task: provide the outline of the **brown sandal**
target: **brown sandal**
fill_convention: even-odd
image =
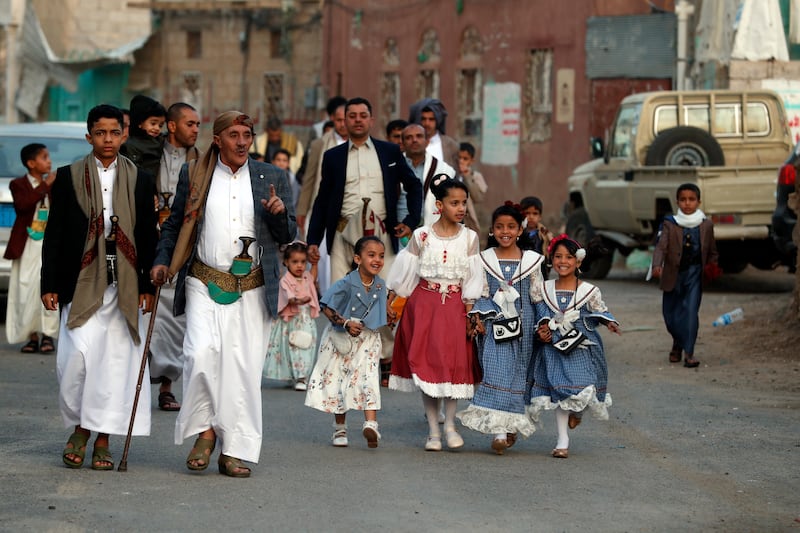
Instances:
[[[77,469],[82,467],[85,458],[86,446],[90,435],[75,431],[69,438],[65,447],[62,453],[62,459],[65,465],[69,468]],[[74,456],[71,458],[68,456]]]
[[[21,353],[35,353],[39,351],[39,340],[30,340],[26,344],[21,347]]]
[[[700,363],[700,361],[696,359],[692,356],[687,356],[684,363],[684,367],[690,368],[694,368],[699,367]]]
[[[195,443],[186,461],[187,468],[196,471],[201,471],[207,469],[210,463],[210,457],[215,447],[216,441],[216,437],[213,439],[198,438]],[[204,464],[198,464],[199,461],[204,461]]]
[[[167,411],[180,411],[180,404],[172,393],[168,391],[159,393],[158,399],[158,405],[160,410]]]
[[[517,439],[517,433],[507,433],[506,436],[506,441],[508,445],[509,448],[513,446],[516,443]]]
[[[552,450],[552,456],[555,458],[564,458],[564,459],[568,458],[568,449],[564,448],[560,449],[557,448]]]
[[[242,461],[236,458],[221,454],[220,455],[218,461],[219,473],[230,477],[239,478],[246,478],[250,477],[251,473],[250,469],[244,465]]]
[[[680,346],[674,344],[669,354],[669,361],[672,363],[677,363],[681,361],[682,350]]]
[[[504,439],[497,439],[493,439],[491,447],[497,455],[504,455],[506,449],[510,447],[508,441]]]
[[[43,336],[41,342],[39,349],[39,352],[43,354],[55,352],[55,348],[53,338],[48,336]]]

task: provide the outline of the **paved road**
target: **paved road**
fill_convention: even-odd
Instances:
[[[572,435],[569,460],[555,460],[548,455],[555,442],[554,418],[545,414],[541,430],[499,458],[488,450],[489,438],[464,430],[465,447],[459,452],[424,452],[426,429],[419,396],[385,391],[379,420],[384,439],[377,450],[369,450],[360,435],[351,439],[351,447],[339,450],[329,445],[332,417],[304,408],[302,393],[268,383],[263,390],[265,436],[261,459],[250,479],[236,480],[219,475],[213,467],[201,474],[190,473],[183,465],[191,443],[176,447],[172,442],[175,414],[154,410],[152,436],[133,440],[127,473],[65,469],[59,455],[70,431],[63,428],[57,406],[54,356],[20,355],[15,347],[0,343],[0,531],[188,531],[434,531],[798,531],[799,501],[800,399],[783,393],[757,400],[746,390],[733,391],[713,385],[699,372],[662,364],[665,334],[659,317],[660,295],[655,287],[623,272],[612,272],[612,277],[599,283],[608,305],[629,331],[622,338],[605,334],[614,407],[609,422],[586,420]],[[769,272],[733,280],[704,296],[704,306],[727,305],[729,299],[787,297],[792,277]],[[119,459],[124,438],[112,438],[112,453]],[[350,428],[360,428],[359,415],[352,413]]]

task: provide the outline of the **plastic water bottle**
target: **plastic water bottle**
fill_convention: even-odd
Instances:
[[[729,312],[719,316],[713,323],[714,327],[727,325],[733,322],[740,320],[744,318],[744,314],[742,308],[737,308]]]

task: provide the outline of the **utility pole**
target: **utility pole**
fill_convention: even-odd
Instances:
[[[677,49],[675,90],[682,90],[686,89],[685,85],[687,60],[687,33],[688,19],[695,12],[695,7],[686,0],[680,0],[675,7],[675,12],[677,16]]]

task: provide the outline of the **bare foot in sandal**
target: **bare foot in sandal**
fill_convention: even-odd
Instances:
[[[114,466],[113,460],[109,450],[109,434],[98,434],[96,441],[95,439],[91,468],[94,470],[113,470]]]
[[[41,354],[51,353],[55,351],[54,339],[51,337],[43,334],[39,350]]]
[[[80,468],[83,464],[87,443],[91,433],[77,425],[75,430],[69,439],[62,453],[62,458],[65,465],[70,468]]]
[[[186,461],[187,468],[191,470],[200,471],[207,469],[210,463],[210,457],[214,450],[216,443],[216,436],[213,429],[208,429],[199,435]]]

